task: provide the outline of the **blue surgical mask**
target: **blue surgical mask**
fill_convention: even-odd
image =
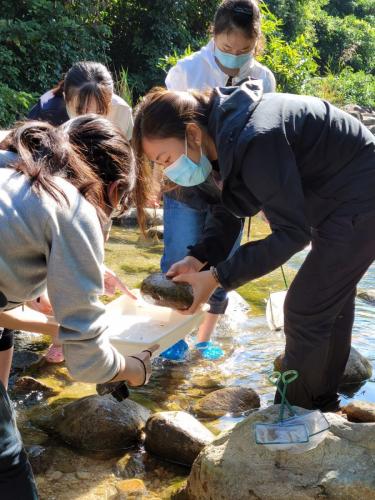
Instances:
[[[187,140],[185,136],[185,154],[181,155],[175,162],[168,167],[164,169],[164,175],[167,177],[173,182],[181,186],[190,187],[198,185],[204,182],[208,177],[212,170],[212,165],[206,156],[201,152],[201,157],[198,164],[192,161],[187,155]]]
[[[214,52],[217,59],[223,67],[230,69],[238,69],[240,68],[252,60],[253,56],[249,53],[241,55],[235,55],[221,51],[215,44]]]

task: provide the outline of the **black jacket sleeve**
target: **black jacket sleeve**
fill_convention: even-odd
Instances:
[[[301,250],[308,244],[311,238],[311,232],[305,214],[305,200],[300,175],[293,152],[283,131],[278,128],[256,137],[250,143],[243,158],[241,173],[243,181],[253,195],[261,202],[263,210],[271,226],[272,234],[260,241],[248,243],[240,247],[231,258],[218,264],[217,269],[220,282],[226,290],[234,289],[247,282],[270,272],[286,262],[292,255]]]
[[[43,118],[42,110],[41,105],[40,98],[37,103],[31,108],[28,114],[28,118],[30,119],[37,120],[42,120]]]
[[[208,262],[204,269],[212,265],[216,265],[227,258],[231,251],[243,227],[243,219],[236,217],[227,210],[223,205],[216,204],[210,206],[203,233],[201,242],[193,246],[189,247],[189,255],[193,256],[202,262]]]

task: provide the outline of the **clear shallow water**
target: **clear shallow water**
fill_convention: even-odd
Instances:
[[[225,325],[219,329],[216,341],[220,342],[226,353],[224,359],[215,362],[202,360],[192,349],[188,362],[173,364],[157,360],[150,385],[132,392],[133,399],[155,411],[166,410],[185,410],[194,414],[194,404],[206,394],[222,386],[244,386],[253,388],[260,394],[262,407],[273,402],[274,388],[267,382],[267,376],[272,370],[275,357],[284,350],[284,333],[270,331],[263,315],[251,316],[251,309],[248,317],[240,313],[234,313],[240,322],[233,332]],[[30,423],[34,412],[41,416],[48,414],[52,405],[64,404],[75,399],[96,393],[93,385],[77,383],[70,379],[65,368],[45,365],[32,370],[29,374],[56,388],[59,393],[56,397],[48,400],[26,396],[16,398],[18,424],[26,444],[39,444],[54,449],[50,470],[63,471],[63,477],[57,482],[48,479],[45,473],[37,477],[42,500],[55,498],[59,500],[72,499],[96,500],[109,497],[120,478],[113,471],[117,460],[98,461],[94,458],[88,458],[50,438]],[[360,388],[354,396],[345,399],[359,399],[375,402],[375,307],[357,298],[353,340],[353,345],[373,363],[374,377]],[[144,480],[149,491],[154,493],[157,498],[169,498],[164,495],[166,488],[188,473],[175,469],[167,464],[153,459],[155,463],[149,468],[141,466],[139,476]],[[135,242],[138,236],[134,234],[133,242],[128,236],[129,232],[116,229],[122,239],[109,250],[123,262],[135,262],[130,257],[140,254]],[[154,247],[143,250],[142,261],[134,274],[134,284],[150,271],[152,266],[157,266],[160,250]],[[232,427],[244,417],[225,416],[217,420],[203,422],[215,433]],[[21,335],[22,349],[43,352],[48,344],[38,341],[39,337],[27,339]],[[373,265],[359,285],[360,289],[375,288],[375,265]],[[73,477],[76,470],[87,470],[91,478],[84,483]],[[295,256],[288,265],[297,270],[304,258],[302,253]],[[148,455],[142,449],[129,452],[133,460],[140,460]],[[188,341],[194,344],[194,335]],[[208,379],[213,383],[203,383]]]

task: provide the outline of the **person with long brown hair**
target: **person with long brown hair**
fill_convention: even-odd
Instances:
[[[283,370],[296,369],[300,376],[288,389],[290,404],[334,412],[339,408],[338,386],[350,352],[356,290],[357,284],[375,258],[375,138],[368,129],[353,117],[327,102],[315,97],[273,93],[265,94],[255,80],[248,80],[236,88],[221,87],[208,92],[176,92],[156,88],[143,98],[136,111],[133,139],[140,167],[151,162],[158,164],[167,178],[179,185],[194,183],[204,191],[216,189],[216,201],[220,203],[212,214],[201,241],[188,249],[186,257],[171,267],[168,274],[177,281],[187,282],[193,287],[194,302],[188,313],[193,313],[220,286],[229,291],[270,272],[283,264],[294,254],[312,243],[312,247],[289,289],[284,307],[286,344]],[[243,244],[231,257],[227,258],[237,236],[241,217],[253,216],[262,210],[268,219],[272,233],[263,240]]]
[[[41,295],[47,287],[57,324],[51,324],[51,333],[56,333],[63,346],[67,367],[74,378],[87,382],[98,383],[125,380],[132,385],[142,385],[147,382],[151,372],[150,357],[154,349],[134,356],[123,356],[109,343],[108,336],[112,327],[108,324],[103,304],[98,300],[103,288],[104,231],[109,219],[124,212],[130,204],[137,176],[136,164],[128,141],[118,129],[106,119],[93,115],[86,115],[69,121],[58,129],[44,122],[26,122],[13,129],[0,144],[0,256],[0,311],[10,311],[20,305]],[[6,391],[13,346],[13,339],[9,334],[0,338],[0,366],[8,368],[0,371],[0,498],[37,499],[31,471],[15,426],[14,416]]]
[[[74,117],[89,113],[95,113],[105,117],[120,128],[127,138],[131,138],[133,123],[131,107],[119,96],[114,93],[114,82],[108,69],[102,63],[91,61],[80,61],[73,64],[56,87],[42,95],[30,111],[28,117],[34,119],[45,121],[54,125],[59,125]],[[64,357],[60,346],[52,344],[45,356],[46,361],[53,363],[59,363],[63,361]],[[49,312],[48,298],[41,297],[34,306],[43,312]],[[116,284],[122,288],[122,284],[114,277],[111,281],[111,272],[109,269],[107,275],[113,289]]]

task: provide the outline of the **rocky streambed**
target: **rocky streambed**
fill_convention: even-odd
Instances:
[[[188,362],[178,363],[156,360],[152,379],[148,386],[131,391],[131,400],[119,403],[109,396],[98,398],[93,385],[77,383],[71,379],[64,365],[46,365],[40,357],[49,344],[47,339],[36,335],[18,334],[11,393],[16,406],[19,426],[33,464],[42,500],[140,498],[182,498],[191,465],[198,454],[204,448],[188,481],[188,491],[192,498],[271,498],[273,482],[267,492],[255,484],[246,484],[247,491],[228,483],[228,487],[218,480],[221,471],[215,468],[222,460],[231,467],[235,464],[224,451],[226,446],[236,443],[243,463],[236,473],[244,472],[247,466],[254,472],[256,463],[265,463],[284,484],[293,475],[298,459],[260,455],[253,467],[244,463],[248,448],[246,421],[272,403],[274,391],[266,376],[272,369],[276,357],[283,352],[284,340],[282,332],[270,332],[263,317],[264,303],[270,290],[283,289],[283,280],[280,270],[241,289],[248,302],[233,294],[229,312],[220,325],[216,339],[226,352],[224,358],[215,362],[202,359],[197,351],[191,350]],[[348,404],[348,417],[356,422],[334,419],[334,430],[326,445],[302,463],[311,468],[324,455],[326,460],[315,483],[308,474],[309,486],[296,471],[290,487],[295,489],[282,491],[280,498],[318,498],[317,493],[333,498],[334,485],[351,478],[359,477],[363,488],[357,498],[371,498],[372,491],[358,467],[373,463],[372,445],[365,445],[367,424],[357,423],[359,419],[373,415],[371,403],[375,403],[375,380],[366,380],[375,364],[375,342],[373,334],[375,310],[370,298],[375,272],[373,268],[364,278],[360,288],[369,295],[357,299],[357,314],[354,332],[354,349],[346,375],[355,374],[350,383],[345,379],[342,386],[344,404]],[[147,275],[157,271],[161,245],[158,240],[144,241],[137,231],[115,227],[107,247],[107,264],[118,272],[130,287],[138,286]],[[341,466],[329,461],[327,453],[350,455],[352,445],[355,457],[354,472],[346,473],[350,464],[342,460]],[[253,224],[254,237],[263,237],[268,229],[260,220]],[[287,269],[287,278],[291,279],[303,256],[296,256]],[[212,471],[213,489],[205,489],[205,479]],[[238,423],[245,434],[241,436],[233,427]],[[252,492],[249,497],[234,496],[243,491]],[[350,440],[354,434],[361,439],[355,445]],[[227,496],[216,496],[220,488]],[[256,474],[261,475],[261,466]],[[361,446],[363,455],[359,457]]]

